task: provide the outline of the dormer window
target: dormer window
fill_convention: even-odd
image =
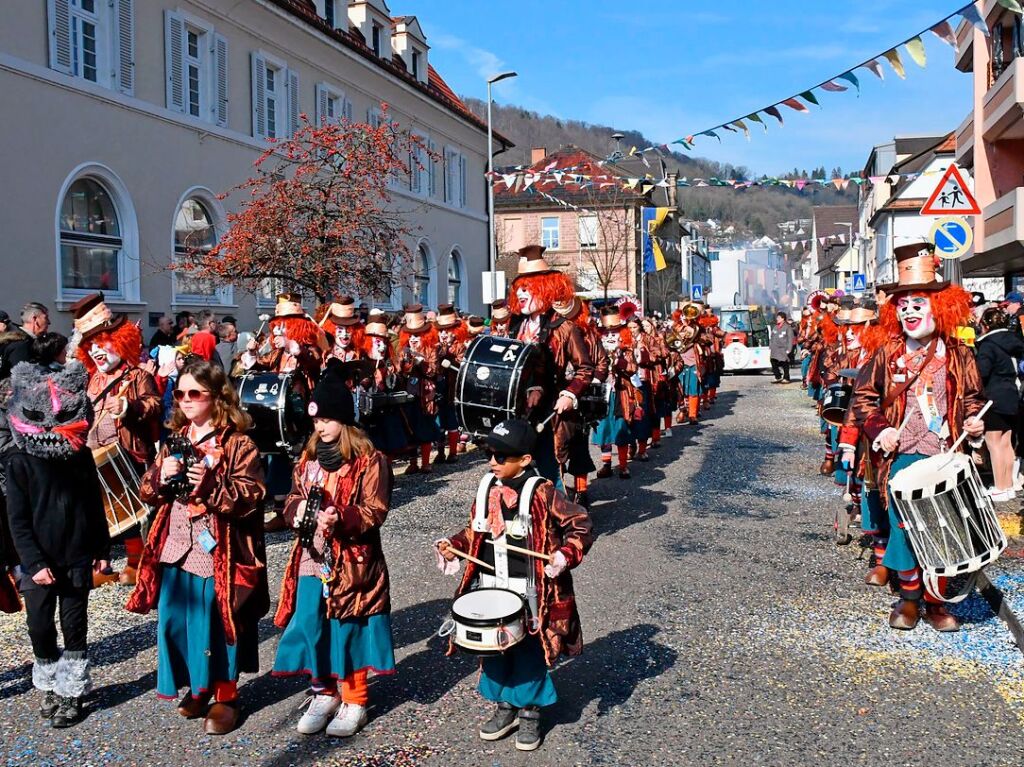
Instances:
[[[417,50],[413,50],[411,60],[411,68],[413,77],[418,80],[420,79],[420,75],[422,54]]]
[[[382,27],[377,24],[372,24],[371,47],[375,55],[379,57],[381,54]]]
[[[336,22],[335,15],[336,10],[334,0],[326,0],[325,4],[324,13],[325,20],[332,29],[336,27]]]

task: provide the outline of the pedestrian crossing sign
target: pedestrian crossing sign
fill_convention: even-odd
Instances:
[[[852,277],[852,292],[864,292],[866,289],[866,275],[862,273],[854,273]]]
[[[704,292],[702,284],[693,284],[691,294],[691,299],[694,301],[703,301],[704,297]]]

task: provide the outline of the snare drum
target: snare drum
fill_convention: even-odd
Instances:
[[[523,597],[511,590],[496,588],[478,588],[457,598],[452,605],[451,614],[454,625],[452,636],[453,643],[469,653],[480,655],[498,655],[524,640],[527,633],[526,625],[527,606]]]
[[[609,390],[605,383],[591,382],[579,398],[579,412],[586,423],[598,423],[608,415],[609,409]]]
[[[119,444],[115,443],[92,451],[98,474],[103,495],[103,503],[110,536],[116,536],[142,523],[148,515],[149,510],[139,497],[140,479],[129,456],[125,453]]]
[[[458,422],[462,430],[478,438],[485,436],[499,423],[507,419],[528,417],[527,406],[527,391],[532,387],[545,387],[545,363],[543,351],[538,345],[513,339],[479,336],[467,348],[456,379],[455,409]]]
[[[237,389],[241,406],[253,420],[253,427],[248,433],[258,447],[261,453],[297,455],[312,433],[312,421],[307,413],[307,393],[302,391],[292,373],[259,372],[246,374],[237,379]]]
[[[976,466],[967,455],[960,453],[946,453],[922,459],[897,472],[888,482],[898,515],[923,573],[923,584],[935,597],[943,598],[937,587],[939,578],[975,573],[995,560],[1007,546],[1007,539],[1000,525],[990,498],[985,494]]]
[[[822,399],[822,407],[821,416],[827,423],[837,426],[842,426],[848,409],[852,400],[853,390],[849,385],[842,383],[836,383],[827,387]]]

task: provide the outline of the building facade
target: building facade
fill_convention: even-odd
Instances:
[[[209,307],[238,317],[243,327],[254,326],[257,314],[274,305],[274,284],[255,295],[175,274],[172,263],[186,242],[212,244],[225,230],[225,218],[238,196],[221,196],[251,175],[253,163],[272,139],[290,136],[302,119],[379,121],[382,101],[400,126],[423,138],[439,157],[392,185],[395,206],[408,212],[414,273],[397,275],[392,295],[377,298],[389,310],[414,297],[431,306],[449,300],[470,311],[481,311],[480,288],[470,277],[486,269],[487,219],[485,186],[486,126],[467,109],[429,64],[427,39],[415,17],[394,17],[383,0],[86,0],[14,3],[0,26],[0,92],[17,110],[6,114],[0,161],[8,181],[19,188],[17,205],[4,206],[0,226],[6,234],[1,257],[18,275],[0,285],[0,307],[12,313],[29,299],[48,304],[57,329],[69,329],[68,306],[85,293],[102,289],[114,308],[150,326],[161,313]]]

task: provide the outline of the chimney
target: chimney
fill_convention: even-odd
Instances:
[[[547,156],[547,152],[546,148],[540,147],[535,147],[531,149],[531,165],[539,162]]]
[[[669,184],[667,191],[668,206],[674,210],[677,208],[677,190],[678,172],[670,172],[666,174],[666,179]]]

